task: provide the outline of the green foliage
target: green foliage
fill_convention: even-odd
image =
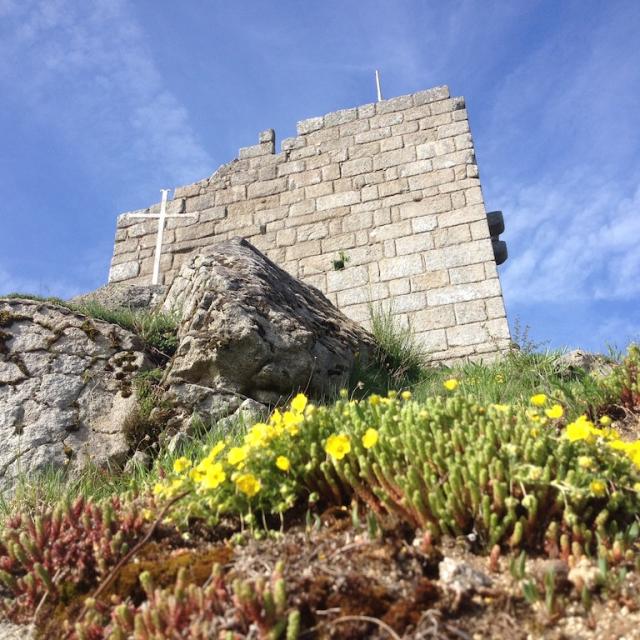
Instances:
[[[630,410],[636,410],[640,409],[640,346],[636,344],[631,344],[620,366],[616,367],[608,377],[604,380],[603,385],[613,401]]]
[[[386,393],[390,390],[414,385],[429,375],[425,362],[425,355],[416,342],[412,332],[408,329],[398,327],[390,309],[386,310],[381,307],[371,306],[369,310],[371,331],[376,343],[376,348],[372,361],[365,367],[357,367],[352,376],[351,386],[359,388],[359,395],[374,393]]]
[[[49,303],[70,308],[70,304],[60,298],[52,296],[42,296],[34,294],[23,293],[17,292],[13,292],[5,295],[0,295],[0,297],[11,299],[23,299]]]
[[[111,309],[96,302],[87,302],[80,305],[68,305],[72,310],[98,320],[102,320],[117,325],[138,335],[148,349],[155,352],[166,360],[174,354],[178,345],[177,330],[178,319],[172,314],[147,309],[137,310],[125,308]]]

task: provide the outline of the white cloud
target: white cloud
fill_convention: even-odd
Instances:
[[[77,149],[77,153],[91,159],[99,173],[102,163],[122,161],[123,157],[146,169],[156,185],[165,180],[176,185],[197,179],[210,173],[213,167],[212,159],[199,143],[190,123],[188,113],[175,94],[168,89],[151,52],[146,34],[137,22],[130,5],[122,0],[95,3],[78,0],[26,0],[20,3],[0,5],[5,14],[0,32],[0,86],[4,95],[20,104],[28,104],[33,118],[60,131]]]

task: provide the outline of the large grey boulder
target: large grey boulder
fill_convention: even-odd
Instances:
[[[117,326],[83,316],[55,304],[22,299],[0,299],[0,437],[3,445],[0,451],[0,488],[9,488],[17,475],[31,473],[48,465],[67,468],[72,472],[80,469],[90,461],[99,465],[109,462],[123,462],[128,450],[124,429],[125,420],[137,403],[132,388],[132,378],[138,370],[150,367],[138,336]]]
[[[178,314],[181,319],[179,326],[179,347],[166,373],[164,382],[180,403],[216,419],[231,414],[246,398],[272,405],[300,389],[315,397],[325,396],[346,385],[358,358],[365,364],[374,348],[373,339],[365,330],[338,311],[318,289],[300,282],[272,262],[246,240],[235,238],[211,247],[206,255],[197,255],[184,265],[168,291],[163,304],[164,309]]]

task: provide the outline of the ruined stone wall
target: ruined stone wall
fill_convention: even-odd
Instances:
[[[209,178],[176,190],[166,212],[190,214],[167,220],[161,266],[164,282],[170,283],[187,257],[220,240],[241,235],[294,276],[321,289],[348,317],[367,325],[370,303],[391,309],[399,326],[410,327],[434,361],[493,353],[507,345],[510,337],[487,221],[464,99],[450,97],[447,86],[423,91],[298,122],[296,137],[283,140],[280,153],[275,153],[275,134],[271,129],[260,134],[258,145],[240,149],[238,158],[220,168]],[[124,214],[118,218],[115,246],[109,282],[148,283],[151,278],[157,221],[136,219]],[[137,213],[159,212],[159,203]]]

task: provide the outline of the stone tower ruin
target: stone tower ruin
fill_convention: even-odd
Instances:
[[[167,219],[160,269],[165,285],[171,282],[187,258],[221,240],[241,235],[289,273],[318,288],[349,317],[367,326],[372,305],[389,311],[398,325],[410,328],[432,361],[450,362],[462,358],[485,358],[507,348],[510,338],[492,240],[483,199],[464,98],[450,98],[448,87],[440,87],[336,112],[298,122],[297,136],[283,140],[277,154],[274,130],[260,132],[258,144],[240,149],[238,158],[220,167],[211,177],[175,190],[173,199],[167,203],[167,213],[183,215]],[[146,285],[151,279],[158,220],[141,220],[124,213],[118,219],[109,281]],[[147,209],[131,213],[158,213],[159,203]]]

